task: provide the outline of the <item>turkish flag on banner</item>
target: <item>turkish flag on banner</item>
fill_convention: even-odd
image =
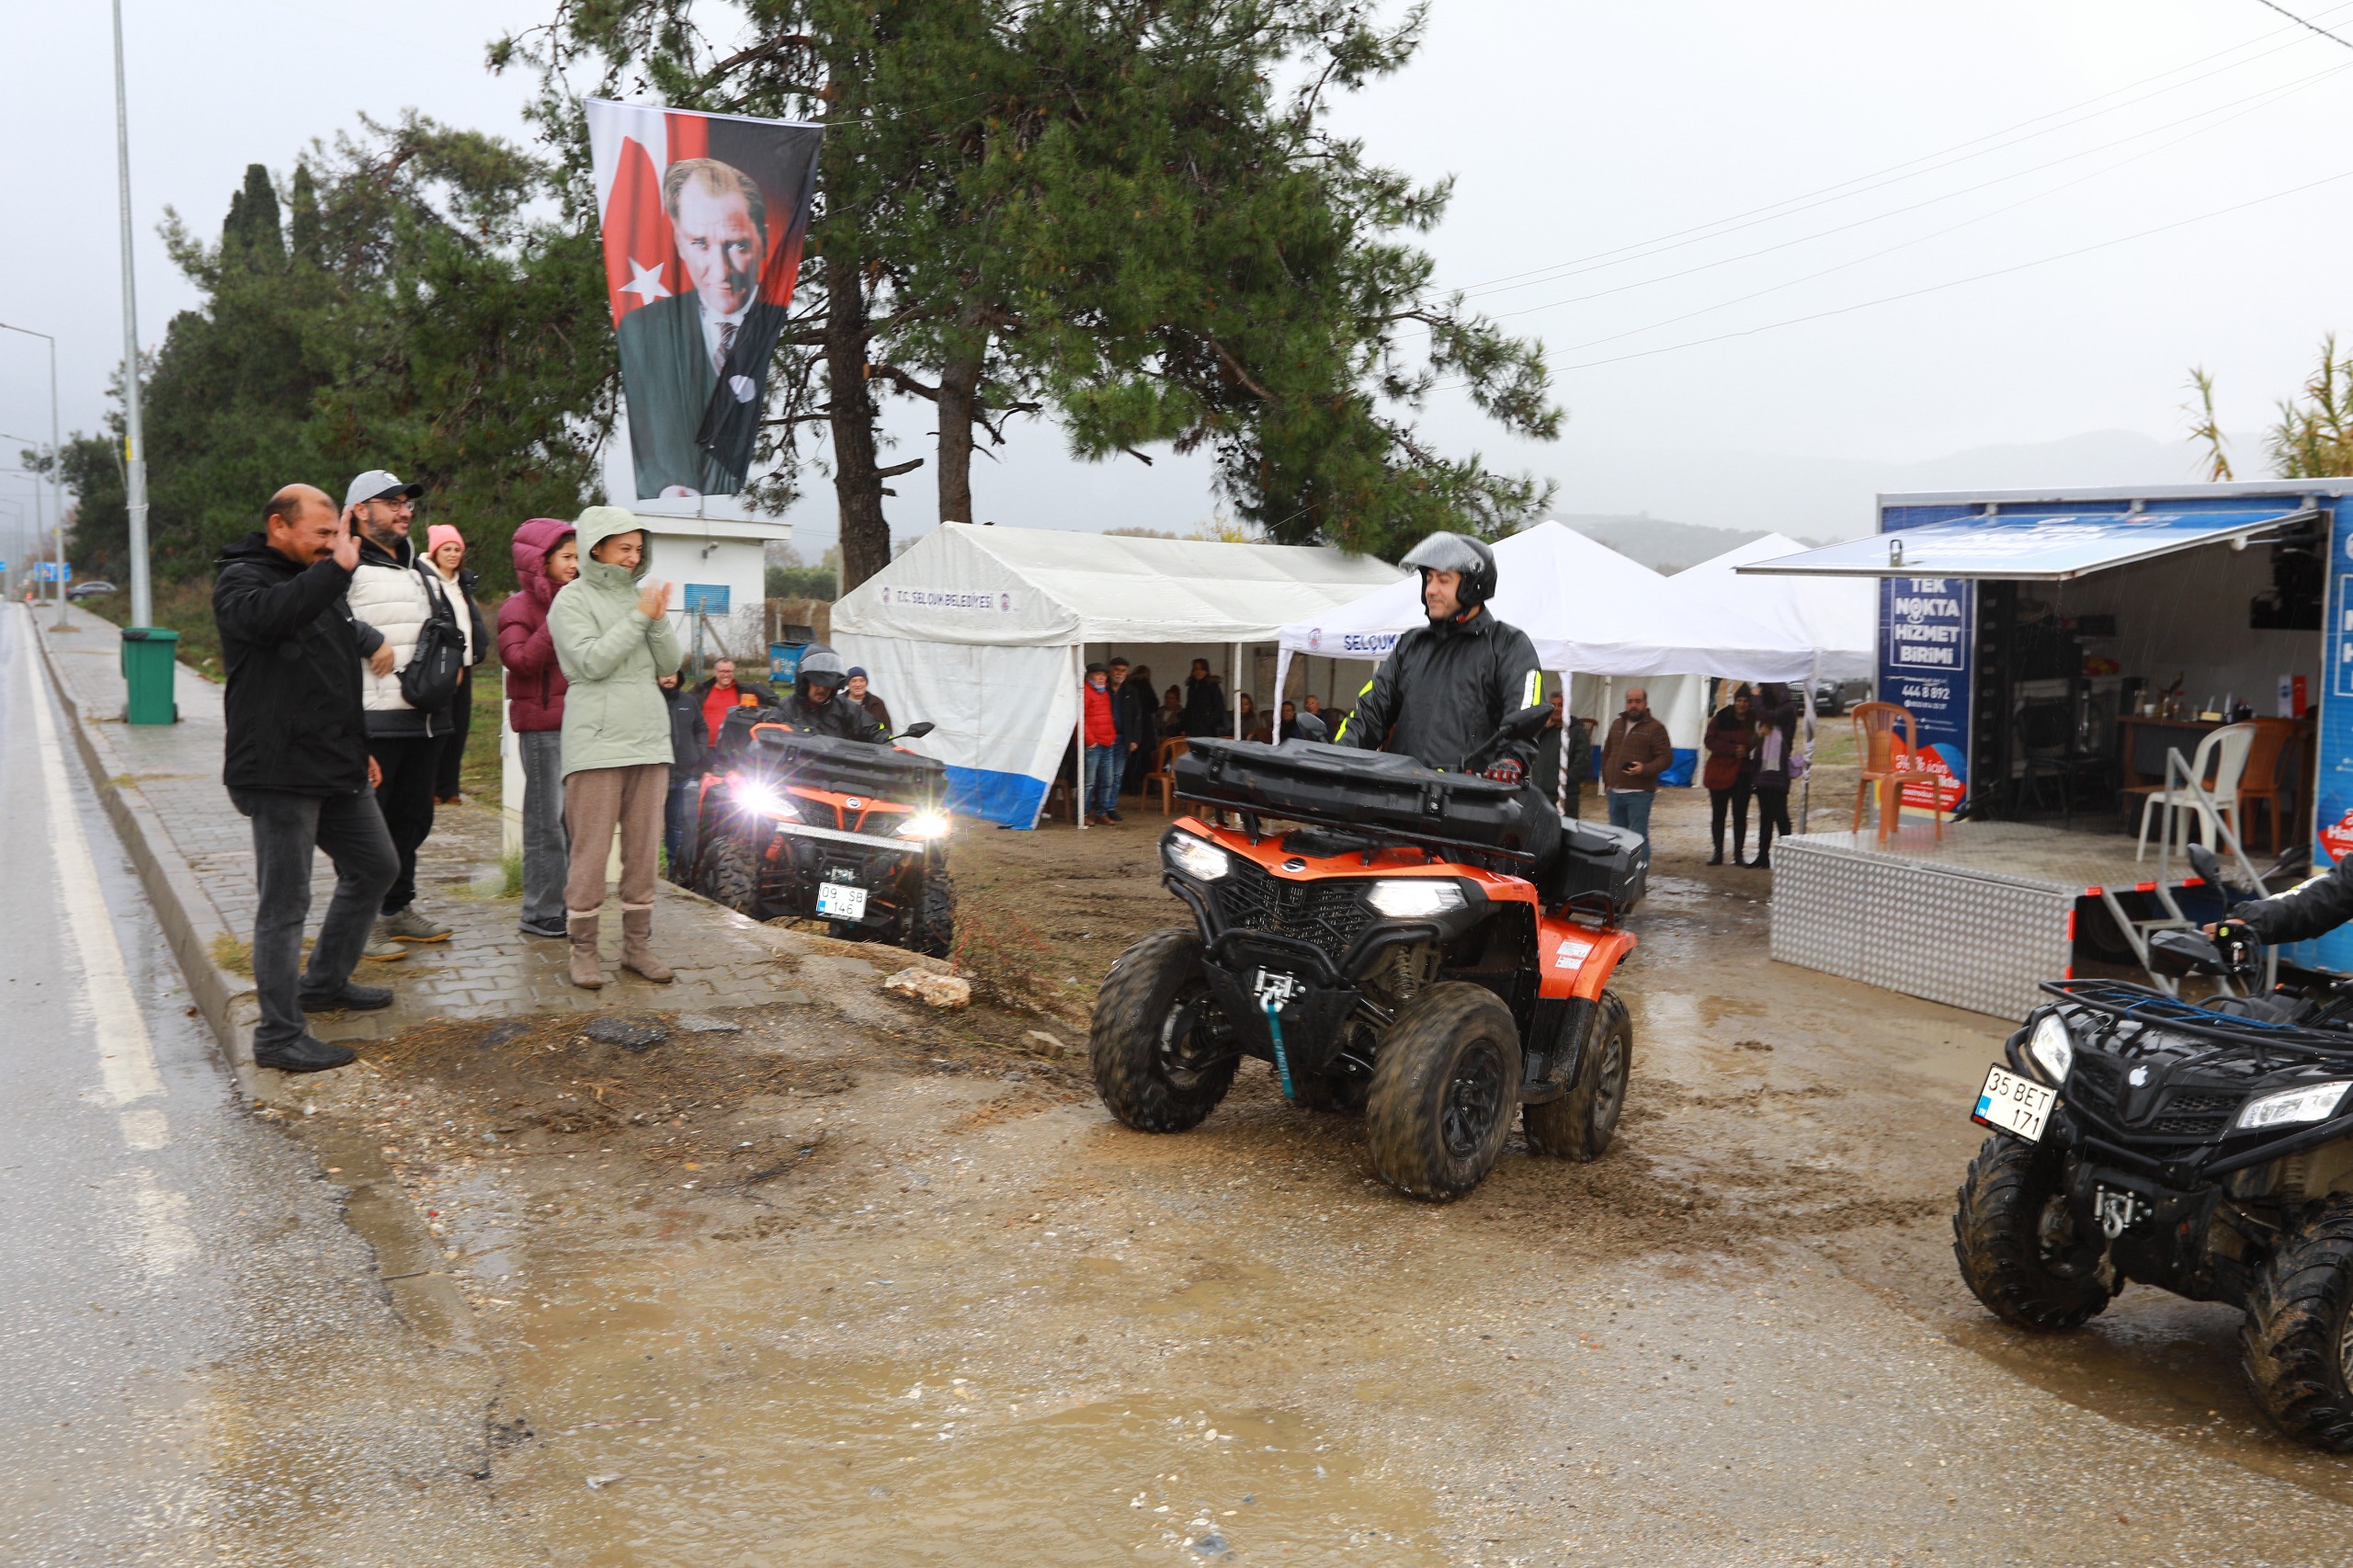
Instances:
[[[770,358],[792,299],[814,191],[822,127],[590,100],[585,103],[609,304],[619,345],[640,496],[723,494],[742,489],[756,444]]]

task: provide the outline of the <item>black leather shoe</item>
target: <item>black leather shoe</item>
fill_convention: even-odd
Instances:
[[[518,922],[517,931],[522,935],[546,939],[562,940],[568,938],[568,927],[561,922],[544,926],[540,926],[526,922]]]
[[[358,1011],[376,1010],[391,1006],[394,999],[394,993],[390,987],[379,987],[347,982],[336,993],[322,995],[304,994],[298,995],[298,1005],[304,1013],[321,1013],[343,1010]]]
[[[255,1053],[256,1066],[296,1074],[324,1071],[342,1067],[357,1060],[357,1053],[345,1047],[322,1041],[306,1034],[290,1042],[275,1045],[257,1045]]]

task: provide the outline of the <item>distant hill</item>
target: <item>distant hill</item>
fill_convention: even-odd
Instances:
[[[1744,530],[1677,522],[1642,515],[1631,516],[1558,515],[1555,520],[1658,572],[1670,574],[1706,561],[1772,531],[1765,528]],[[1810,545],[1823,541],[1802,539],[1799,542]]]

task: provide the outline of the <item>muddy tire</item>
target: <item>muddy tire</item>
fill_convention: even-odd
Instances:
[[[1964,1282],[1985,1307],[2012,1325],[2039,1330],[2073,1329],[2099,1312],[2112,1297],[2111,1279],[2097,1242],[2077,1240],[2062,1189],[2063,1158],[2055,1148],[2031,1144],[2003,1133],[1986,1140],[1959,1190],[1953,1224],[1955,1255]]]
[[[2249,1296],[2241,1338],[2243,1375],[2256,1403],[2282,1434],[2303,1443],[2337,1452],[2353,1451],[2353,1199],[2339,1197],[2328,1202],[2286,1240],[2259,1270]]]
[[[1384,1181],[1414,1197],[1449,1202],[1472,1190],[1492,1167],[1508,1134],[1521,1087],[1521,1045],[1509,1008],[1491,990],[1467,983],[1448,983],[1430,987],[1404,1007],[1381,1041],[1367,1103],[1368,1139],[1376,1170]]]
[[[1098,1094],[1112,1116],[1130,1128],[1155,1133],[1181,1132],[1199,1125],[1226,1095],[1239,1062],[1233,1031],[1212,1000],[1203,971],[1201,938],[1191,928],[1171,928],[1150,934],[1124,951],[1098,993],[1090,1031],[1090,1057]]]
[[[758,887],[758,862],[751,845],[740,836],[732,834],[721,836],[704,846],[696,871],[696,890],[711,900],[742,914],[757,918]]]
[[[1605,989],[1599,1000],[1575,1081],[1557,1101],[1522,1107],[1523,1131],[1531,1152],[1582,1162],[1597,1160],[1608,1148],[1624,1104],[1633,1050],[1631,1018],[1621,998]]]
[[[955,892],[952,879],[944,867],[935,867],[925,871],[909,947],[913,950],[939,960],[952,956],[955,925]]]

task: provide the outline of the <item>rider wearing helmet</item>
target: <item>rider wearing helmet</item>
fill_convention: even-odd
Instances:
[[[1403,558],[1402,564],[1419,570],[1427,624],[1403,634],[1358,696],[1358,704],[1335,738],[1336,744],[1406,755],[1437,770],[1459,769],[1466,756],[1483,747],[1506,716],[1543,701],[1542,682],[1533,644],[1522,631],[1500,620],[1485,607],[1496,589],[1498,568],[1487,544],[1461,534],[1440,531],[1426,538]],[[1504,742],[1485,768],[1487,778],[1524,783],[1537,749],[1532,741]],[[1551,805],[1530,790],[1536,827],[1529,847],[1547,858],[1557,843],[1559,822]]]
[[[888,734],[860,706],[839,696],[848,678],[845,663],[830,647],[815,643],[803,652],[792,692],[779,707],[786,724],[796,730],[878,744],[887,742]]]

